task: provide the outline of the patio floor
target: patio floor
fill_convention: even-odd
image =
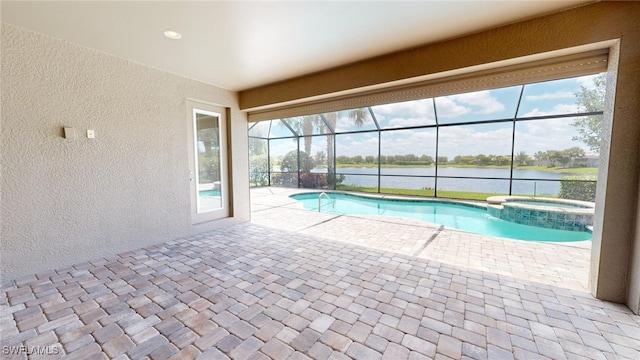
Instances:
[[[347,216],[313,212],[303,209],[299,202],[290,198],[289,195],[310,190],[270,187],[252,189],[252,219],[254,223],[325,238],[437,261],[543,283],[588,292],[588,280],[591,252],[591,241],[586,241],[563,243],[549,243],[511,240],[479,235],[451,229],[441,229],[439,225],[427,223],[422,221],[381,216]]]
[[[543,255],[525,255],[538,250],[511,244],[525,243],[480,237],[448,230],[434,234],[434,226],[401,220],[309,214],[288,199],[289,190],[264,188],[252,190],[254,221],[195,236],[6,282],[0,294],[0,344],[3,359],[41,358],[98,359],[186,359],[191,358],[214,359],[428,359],[487,359],[640,358],[640,317],[632,314],[625,306],[597,300],[576,286],[584,281],[571,271],[539,268],[531,272],[532,260],[555,260],[565,256],[538,244]],[[588,252],[588,248],[561,247],[578,252]],[[465,253],[472,257],[464,262]]]

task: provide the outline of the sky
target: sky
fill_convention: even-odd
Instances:
[[[576,113],[580,110],[575,95],[581,87],[594,88],[593,79],[595,75],[550,81],[490,90],[370,107],[382,129],[435,124],[435,112],[440,124],[446,124],[463,122],[469,125],[440,127],[439,142],[439,155],[452,158],[458,155],[474,155],[481,154],[507,155],[511,154],[512,122],[489,124],[472,124],[478,121],[504,119],[512,119],[516,113],[518,118],[525,117]],[[531,156],[538,151],[561,150],[576,146],[590,152],[584,144],[571,138],[577,134],[575,128],[570,125],[576,118],[571,117],[542,120],[516,122],[515,153],[522,151]],[[435,157],[435,129],[413,129],[409,130],[381,132],[381,150],[383,155],[424,154]],[[336,141],[336,156],[377,155],[378,147],[378,133],[337,134]],[[337,132],[372,129],[377,128],[369,115],[362,127],[356,127],[348,117],[347,112],[342,112],[336,127]],[[280,155],[295,148],[294,140],[280,140],[272,143],[271,155]],[[271,128],[271,137],[291,136],[291,132],[275,121]],[[321,150],[326,152],[326,137],[314,137],[312,143],[312,155]],[[258,125],[265,128],[261,133],[266,134],[268,126],[266,122]],[[522,99],[518,109],[518,99],[522,90]]]

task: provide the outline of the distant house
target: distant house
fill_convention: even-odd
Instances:
[[[586,154],[582,157],[573,158],[570,164],[571,167],[598,167],[599,161],[599,154],[597,153],[584,153]],[[582,166],[577,166],[580,165]]]

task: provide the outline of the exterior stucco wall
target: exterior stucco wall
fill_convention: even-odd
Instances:
[[[607,89],[612,100],[604,113],[608,127],[601,155],[607,158],[601,161],[594,228],[591,274],[592,293],[598,298],[627,304],[637,312],[640,293],[640,267],[630,254],[639,247],[640,235],[636,235],[638,218],[637,207],[639,177],[640,109],[640,24],[640,2],[600,2],[513,24],[452,40],[420,47],[301,77],[240,92],[240,109],[256,109],[339,93],[343,93],[382,84],[403,81],[413,78],[438,75],[445,72],[503,62],[528,56],[561,52],[567,49],[605,43],[617,53],[609,60],[613,62],[615,88]]]
[[[2,54],[1,175],[1,278],[5,280],[94,259],[192,234],[231,223],[250,220],[246,126],[246,115],[238,110],[237,94],[206,84],[174,75],[6,24],[2,24],[1,45]],[[234,218],[195,227],[191,226],[188,152],[187,97],[230,108],[231,116],[234,211]],[[63,126],[75,127],[77,139],[63,139]],[[95,129],[96,139],[86,139],[86,129]]]
[[[632,250],[629,271],[629,282],[630,284],[627,299],[627,304],[632,311],[637,314],[640,314],[640,190],[638,196],[638,206],[636,214],[635,239],[634,246]]]

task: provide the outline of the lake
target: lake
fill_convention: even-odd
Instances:
[[[461,177],[473,177],[506,178],[510,177],[510,169],[490,168],[473,168],[439,167],[437,190],[444,190],[501,193],[509,194],[509,180],[477,179],[460,179],[442,178],[442,176]],[[547,180],[558,180],[567,174],[543,171],[514,169],[513,174],[513,185],[512,194],[543,195],[557,195],[560,189],[560,182]],[[383,168],[381,170],[380,187],[385,188],[420,189],[425,188],[435,188],[435,178],[421,178],[416,176],[435,176],[435,167],[395,168]],[[345,179],[342,184],[370,187],[377,187],[377,168],[353,167],[340,167],[336,169],[336,173],[345,175]],[[311,171],[322,173],[326,172],[326,168],[319,168]],[[542,180],[518,180],[518,179],[534,178]]]

